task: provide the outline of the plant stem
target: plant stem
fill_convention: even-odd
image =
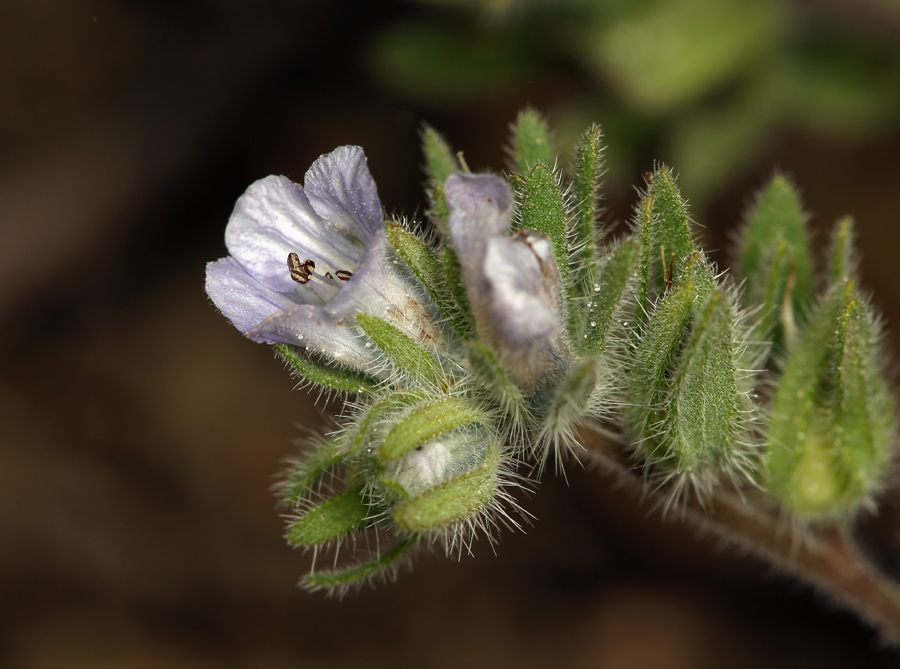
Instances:
[[[684,501],[678,515],[699,528],[712,530],[722,537],[735,542],[762,558],[784,569],[823,592],[827,593],[877,630],[885,642],[900,647],[900,586],[881,574],[856,549],[846,531],[841,526],[791,528],[773,513],[754,505],[734,492],[718,490],[702,506],[693,498]],[[665,508],[664,493],[646,488],[640,473],[621,445],[615,444],[593,432],[583,429],[581,442],[595,461],[632,489],[640,491],[649,500],[659,502],[659,509]]]

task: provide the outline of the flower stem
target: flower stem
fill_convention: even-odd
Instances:
[[[885,642],[900,647],[900,586],[883,575],[858,552],[846,530],[841,527],[791,529],[775,515],[730,491],[717,491],[701,506],[693,497],[684,501],[677,515],[698,528],[711,530],[720,536],[738,544],[832,597],[877,630]],[[661,509],[666,507],[664,493],[647,489],[639,472],[623,448],[595,433],[583,429],[581,443],[588,451],[592,459],[626,485],[642,494]]]

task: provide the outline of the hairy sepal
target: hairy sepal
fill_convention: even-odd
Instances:
[[[574,204],[570,226],[569,240],[570,244],[569,262],[574,294],[580,297],[586,297],[592,293],[593,287],[591,272],[597,261],[599,236],[597,227],[601,212],[599,205],[600,197],[600,180],[603,173],[603,156],[602,133],[599,126],[593,125],[583,136],[576,150],[575,171],[572,194]]]
[[[474,326],[465,316],[450,291],[444,267],[435,253],[423,242],[397,224],[386,224],[386,231],[388,239],[397,253],[407,265],[424,288],[431,299],[457,334],[464,339],[474,338]]]
[[[512,151],[516,170],[520,175],[526,175],[535,165],[542,164],[549,167],[554,164],[555,153],[552,146],[549,127],[547,123],[539,113],[532,109],[526,109],[520,113],[513,127],[513,147]]]
[[[372,512],[370,507],[362,497],[362,486],[353,486],[310,508],[300,517],[290,525],[287,534],[287,542],[298,546],[313,547],[334,540],[359,528]]]
[[[330,365],[325,365],[303,354],[294,347],[284,344],[275,344],[274,348],[282,359],[290,366],[295,374],[325,389],[348,393],[368,394],[375,393],[379,383],[371,377],[361,372],[344,368],[335,363]]]
[[[441,375],[441,369],[439,363],[414,340],[394,326],[383,319],[368,314],[360,313],[356,318],[360,328],[397,368],[415,379],[420,379],[436,383]]]
[[[626,241],[613,247],[601,261],[596,271],[596,277],[592,282],[591,293],[585,297],[583,332],[582,336],[575,339],[575,344],[582,356],[592,356],[601,354],[605,349],[610,331],[614,324],[614,318],[623,311],[633,287],[640,247],[638,243],[631,241]]]

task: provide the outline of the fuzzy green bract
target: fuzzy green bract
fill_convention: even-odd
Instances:
[[[860,286],[852,220],[843,218],[835,227],[819,295],[802,204],[790,181],[778,175],[757,195],[737,247],[738,279],[716,268],[704,252],[673,170],[661,165],[649,174],[630,229],[615,237],[601,230],[602,131],[592,125],[573,149],[572,165],[554,153],[550,124],[534,110],[525,110],[513,126],[509,173],[473,173],[447,140],[430,127],[422,132],[430,230],[414,222],[386,221],[360,147],[341,147],[315,161],[302,187],[281,176],[259,180],[240,199],[226,233],[230,255],[207,268],[207,292],[230,321],[251,340],[273,345],[294,376],[346,401],[332,431],[313,440],[289,467],[278,490],[290,517],[286,538],[292,546],[338,553],[302,579],[306,587],[341,594],[365,582],[392,577],[418,548],[437,545],[454,554],[470,553],[475,536],[520,526],[522,513],[515,490],[553,465],[583,456],[580,426],[592,423],[614,432],[651,487],[661,489],[672,508],[689,498],[703,508],[722,484],[741,493],[761,513],[785,514],[797,522],[842,523],[872,505],[884,482],[896,435],[896,404],[885,375],[879,321]]]

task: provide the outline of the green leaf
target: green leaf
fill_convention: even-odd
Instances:
[[[662,431],[665,435],[661,456],[680,474],[702,478],[729,469],[738,449],[736,442],[743,430],[742,403],[736,384],[735,354],[738,345],[734,316],[728,294],[717,289],[701,304],[698,315],[693,319],[691,331],[672,379],[672,387]]]
[[[291,366],[296,373],[317,384],[330,389],[351,393],[369,394],[375,392],[378,386],[378,382],[367,375],[335,366],[326,366],[305,356],[292,347],[284,344],[276,344],[274,347],[282,359]]]
[[[310,547],[329,541],[354,530],[371,514],[371,508],[363,501],[361,485],[343,491],[308,510],[305,514],[292,524],[288,530],[287,537],[288,542],[295,545]]]
[[[415,546],[416,541],[414,536],[410,536],[401,540],[390,549],[373,560],[341,569],[313,572],[304,577],[303,584],[313,590],[324,588],[328,589],[341,588],[358,583],[394,566],[407,552]]]
[[[328,439],[314,447],[292,464],[283,484],[279,490],[282,504],[289,506],[296,504],[327,471],[341,461],[347,454],[343,442],[337,439]]]
[[[581,354],[585,356],[598,355],[604,350],[607,335],[611,328],[614,315],[621,310],[627,287],[636,272],[635,264],[639,254],[640,245],[633,241],[626,241],[614,247],[601,262],[598,275],[586,304],[586,325],[582,341],[579,341]]]
[[[451,327],[464,339],[474,338],[474,331],[470,326],[450,292],[443,266],[436,255],[422,242],[399,225],[391,223],[385,226],[387,237],[395,250],[409,267],[426,290],[432,301],[446,318]]]
[[[804,321],[813,301],[813,267],[802,205],[795,189],[785,177],[776,175],[761,193],[752,209],[739,246],[739,262],[740,274],[744,279],[746,304],[752,308],[761,307],[761,328],[763,335],[772,337],[778,348],[793,337],[794,324]],[[790,305],[790,309],[785,313],[784,305]]]
[[[575,295],[586,296],[592,292],[591,271],[596,262],[598,236],[597,225],[599,217],[600,181],[603,170],[603,155],[602,134],[599,126],[593,125],[582,138],[576,151],[573,191],[575,206],[572,224],[572,251],[569,257]]]
[[[514,125],[513,132],[513,151],[517,172],[522,175],[527,175],[536,165],[541,164],[551,169],[554,165],[555,154],[551,142],[549,128],[545,120],[534,109],[524,109],[519,115]]]
[[[437,529],[473,518],[485,510],[497,494],[499,485],[499,466],[500,446],[494,442],[491,446],[488,456],[481,465],[465,473],[450,479],[400,504],[394,511],[394,521],[397,526],[405,530],[417,532]]]
[[[439,364],[411,338],[389,323],[377,317],[368,314],[360,313],[357,317],[357,322],[361,328],[387,357],[400,369],[415,378],[423,378],[433,382],[437,381],[441,372]]]
[[[520,228],[526,229],[545,234],[551,241],[557,265],[562,276],[566,276],[568,253],[566,239],[566,210],[556,174],[549,168],[539,164],[529,173],[521,193],[521,207]]]
[[[469,402],[455,397],[446,398],[417,407],[392,428],[382,440],[379,451],[381,458],[387,461],[398,459],[448,431],[465,424],[483,420],[485,415]]]

